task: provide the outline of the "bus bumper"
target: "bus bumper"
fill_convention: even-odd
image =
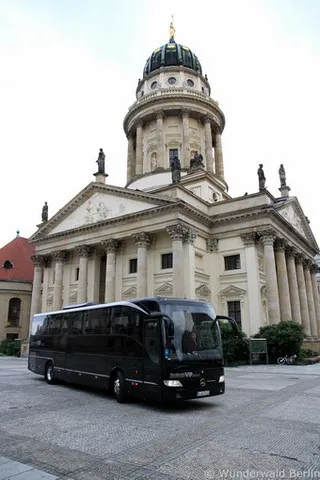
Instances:
[[[207,388],[192,390],[181,387],[167,387],[163,389],[162,397],[164,401],[172,401],[181,400],[198,399],[205,398],[211,396],[220,395],[225,393],[225,383],[224,382],[220,383],[217,383],[214,385]]]

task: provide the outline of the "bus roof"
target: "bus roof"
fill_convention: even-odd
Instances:
[[[139,306],[132,302],[128,301],[117,301],[119,302],[103,303],[94,303],[89,302],[86,304],[79,304],[74,306],[68,306],[62,309],[53,311],[34,314],[34,317],[42,315],[51,315],[61,313],[71,312],[75,312],[81,310],[87,310],[98,309],[106,307],[121,306],[129,306],[144,313],[148,313]]]

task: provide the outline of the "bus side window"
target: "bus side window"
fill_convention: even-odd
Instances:
[[[66,321],[68,332],[73,335],[81,335],[82,333],[83,326],[82,325],[82,319],[83,313],[81,312],[72,312],[68,313],[65,313],[64,316],[65,321]]]
[[[144,336],[145,354],[151,359],[153,363],[159,363],[159,346],[158,339],[159,335],[158,328],[158,322],[154,321],[146,321],[144,324]]]

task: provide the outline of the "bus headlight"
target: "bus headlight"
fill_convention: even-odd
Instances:
[[[164,385],[168,387],[182,387],[182,385],[180,381],[178,380],[164,380]]]
[[[224,383],[225,382],[225,378],[224,375],[223,375],[219,377],[219,379],[218,383]]]

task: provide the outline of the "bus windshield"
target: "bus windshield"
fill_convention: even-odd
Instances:
[[[172,319],[174,326],[174,336],[172,339],[166,331],[165,345],[166,345],[164,354],[166,359],[171,361],[200,360],[222,359],[222,345],[219,324],[216,320],[216,314],[213,308],[209,303],[193,302],[182,301],[184,302],[163,302],[160,310]]]

